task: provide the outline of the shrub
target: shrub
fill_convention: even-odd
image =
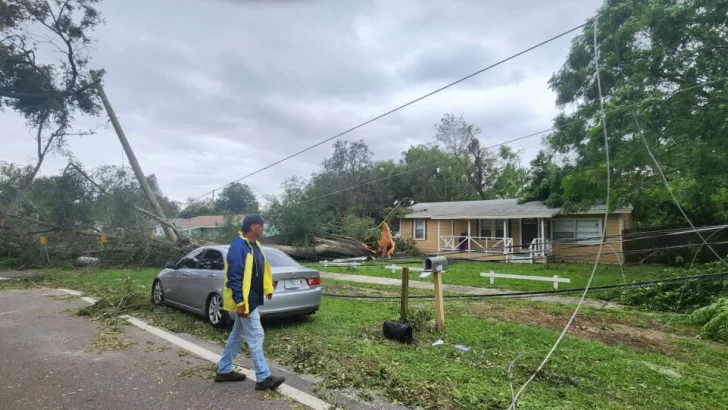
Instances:
[[[416,256],[422,253],[417,249],[416,244],[413,239],[409,239],[395,238],[395,254],[397,255]]]
[[[709,304],[715,297],[728,296],[728,281],[721,279],[708,280],[666,283],[647,287],[631,288],[615,291],[605,294],[602,298],[622,305],[643,307],[650,310],[671,312],[676,310],[680,313],[687,313]]]
[[[728,343],[728,298],[720,298],[713,303],[697,310],[690,315],[689,320],[691,323],[703,326],[701,333],[702,338]]]

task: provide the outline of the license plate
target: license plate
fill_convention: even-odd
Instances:
[[[284,283],[284,288],[287,289],[298,289],[305,286],[306,283],[304,279],[292,279],[290,280],[285,280]]]

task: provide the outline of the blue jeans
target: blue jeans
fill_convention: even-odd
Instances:
[[[230,334],[218,366],[218,373],[224,374],[232,372],[235,358],[240,350],[243,338],[247,343],[255,369],[257,382],[262,382],[266,379],[271,376],[266,360],[263,354],[264,330],[261,324],[260,314],[257,308],[254,311],[250,312],[247,318],[242,318],[236,315],[236,319],[231,333]]]

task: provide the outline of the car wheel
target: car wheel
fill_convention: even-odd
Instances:
[[[155,305],[160,305],[164,303],[164,292],[163,287],[160,280],[158,280],[158,279],[154,281],[152,289],[152,299]]]
[[[227,312],[223,308],[223,301],[220,295],[215,293],[210,296],[207,305],[206,312],[207,320],[213,327],[218,328],[222,328],[226,326],[227,322]]]

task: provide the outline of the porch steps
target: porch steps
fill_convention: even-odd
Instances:
[[[509,262],[512,263],[520,263],[533,264],[533,259],[529,253],[516,253],[509,255]]]

